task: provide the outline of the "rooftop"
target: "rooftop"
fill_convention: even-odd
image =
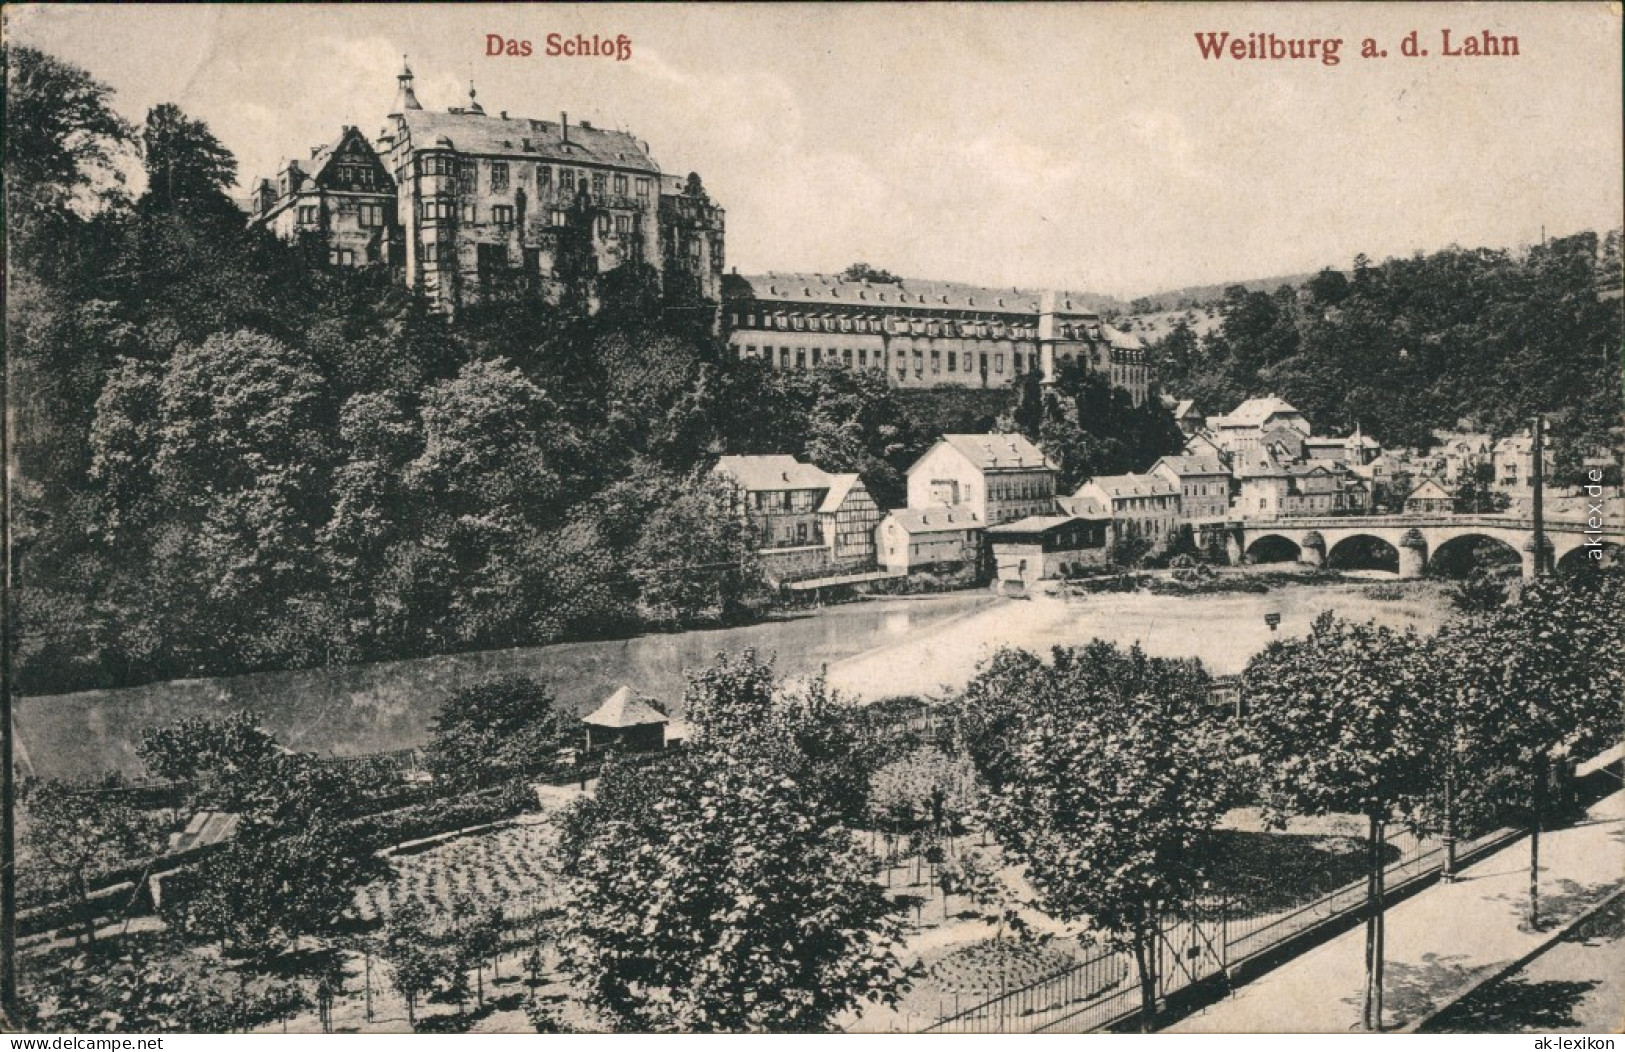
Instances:
[[[941,440],[963,455],[979,470],[1055,469],[1042,450],[1020,434],[944,434]]]
[[[661,172],[644,143],[629,133],[596,128],[587,123],[570,123],[566,133],[561,122],[497,116],[464,110],[454,112],[407,109],[401,116],[414,143],[421,150],[444,136],[459,153],[510,156],[559,163],[581,162],[624,168],[654,174]]]
[[[844,281],[839,275],[810,272],[770,272],[764,275],[734,275],[733,280],[747,283],[755,299],[792,302],[927,307],[983,312],[1029,314],[1034,322],[1042,311],[1046,290],[1014,287],[992,287],[928,279],[904,278],[897,282]],[[1056,290],[1053,294],[1055,311],[1097,320],[1099,297],[1079,291]]]
[[[1088,521],[1086,517],[1073,514],[1064,515],[1030,516],[1011,522],[988,528],[988,534],[1003,536],[1042,533],[1078,522]],[[1105,519],[1106,515],[1095,515],[1094,521]]]
[[[976,513],[967,508],[942,505],[924,507],[896,509],[888,513],[887,517],[910,534],[959,531],[982,528],[984,523]]]
[[[596,710],[582,718],[583,722],[596,726],[611,728],[620,728],[669,723],[669,717],[638,697],[625,685],[613,692]]]
[[[1080,487],[1078,494],[1091,487],[1097,487],[1112,499],[1140,496],[1170,496],[1179,494],[1178,488],[1159,476],[1144,474],[1125,474],[1112,476],[1097,476]]]
[[[764,455],[731,455],[720,457],[713,470],[730,476],[748,492],[830,488],[834,477],[813,465],[804,463],[787,454]]]
[[[1187,454],[1163,456],[1152,466],[1153,471],[1158,464],[1165,465],[1179,476],[1216,475],[1229,475],[1229,469],[1214,455],[1205,455]]]
[[[856,474],[832,474],[827,476],[830,487],[819,509],[819,513],[835,513],[855,486],[861,486],[860,476]]]
[[[1275,394],[1246,400],[1236,407],[1231,413],[1210,421],[1213,426],[1242,428],[1243,427],[1261,427],[1275,415],[1291,415],[1302,416],[1301,412]]]

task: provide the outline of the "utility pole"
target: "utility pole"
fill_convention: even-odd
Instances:
[[[1533,489],[1532,502],[1534,561],[1535,576],[1544,575],[1549,569],[1546,565],[1546,542],[1543,517],[1544,463],[1543,415],[1536,414],[1533,425],[1532,452],[1532,477]]]

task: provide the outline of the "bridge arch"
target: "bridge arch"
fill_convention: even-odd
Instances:
[[[1247,563],[1264,563],[1299,562],[1303,556],[1302,546],[1290,537],[1277,533],[1268,533],[1253,539],[1246,549],[1245,554]]]
[[[1325,566],[1330,569],[1375,569],[1396,573],[1400,572],[1400,556],[1398,548],[1389,540],[1374,533],[1356,532],[1344,536],[1331,545],[1326,554]]]
[[[1465,577],[1474,569],[1480,568],[1491,571],[1506,567],[1520,568],[1522,560],[1519,548],[1505,538],[1487,533],[1470,531],[1455,534],[1439,542],[1429,555],[1428,570],[1441,576]]]
[[[1588,567],[1625,565],[1625,545],[1611,541],[1604,541],[1601,546],[1602,556],[1600,560],[1593,560],[1588,553],[1592,549],[1584,544],[1576,544],[1554,559],[1554,569],[1559,572],[1569,572]]]

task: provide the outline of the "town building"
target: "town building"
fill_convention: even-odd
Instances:
[[[986,538],[991,554],[995,588],[1017,583],[1024,590],[1041,581],[1068,577],[1084,567],[1101,565],[1105,562],[1110,522],[1106,517],[1085,518],[1069,515],[1050,515],[1028,517],[986,529]]]
[[[1494,485],[1515,498],[1533,496],[1534,461],[1532,436],[1527,430],[1519,434],[1497,440],[1491,450]],[[1549,480],[1555,472],[1556,464],[1552,447],[1548,442],[1543,450],[1542,460],[1545,477]]]
[[[951,434],[943,436],[907,469],[908,507],[914,509],[936,506],[962,507],[974,512],[982,525],[996,525],[1033,515],[1050,514],[1054,512],[1056,467],[1037,446],[1018,434]]]
[[[1455,504],[1452,493],[1437,481],[1431,478],[1425,479],[1405,497],[1404,506],[1405,513],[1415,515],[1449,514],[1454,512]]]
[[[1434,431],[1434,438],[1439,441],[1433,452],[1442,460],[1440,476],[1443,482],[1452,486],[1473,478],[1480,465],[1489,465],[1492,461],[1493,442],[1490,435],[1484,433],[1466,432]]]
[[[596,709],[582,718],[586,733],[586,748],[589,752],[609,747],[631,752],[658,751],[665,748],[667,727],[670,722],[669,716],[647,701],[638,697],[624,684],[615,691]]]
[[[1210,418],[1207,423],[1216,443],[1228,453],[1235,454],[1255,450],[1267,444],[1288,441],[1298,446],[1291,454],[1296,457],[1302,457],[1301,441],[1312,433],[1312,426],[1300,411],[1275,395],[1246,399],[1229,414]]]
[[[1282,517],[1291,489],[1291,477],[1284,466],[1269,450],[1253,448],[1237,453],[1232,462],[1232,470],[1237,488],[1233,511],[1239,518],[1270,519]]]
[[[882,513],[857,474],[830,474],[788,455],[773,455],[733,455],[720,457],[712,472],[730,480],[735,488],[735,512],[750,522],[767,576],[779,580],[812,572],[861,570],[874,566],[874,530]]]
[[[682,178],[664,173],[644,142],[628,132],[594,127],[590,122],[551,121],[487,114],[471,85],[468,105],[437,112],[424,108],[416,97],[410,67],[399,75],[396,101],[377,140],[371,144],[349,127],[336,144],[260,183],[253,193],[250,221],[290,239],[312,237],[327,242],[334,263],[397,265],[406,283],[448,313],[483,299],[507,295],[536,295],[555,303],[574,292],[596,307],[600,276],[631,263],[658,277],[668,305],[698,310],[721,299],[725,212],[709,199],[697,174]]]
[[[1179,514],[1182,522],[1191,523],[1226,518],[1230,507],[1232,476],[1229,468],[1214,455],[1202,456],[1163,456],[1150,467],[1148,474],[1162,478],[1177,488],[1179,495]]]
[[[981,535],[986,522],[977,511],[969,507],[937,505],[892,510],[885,515],[876,530],[877,561],[883,568],[898,573],[913,573],[927,568],[974,574],[980,560]]]
[[[740,359],[757,359],[776,369],[810,369],[825,366],[874,371],[898,388],[960,387],[982,389],[1006,387],[1035,372],[1049,382],[1063,362],[1079,362],[1130,393],[1136,406],[1145,400],[1151,378],[1142,341],[1105,323],[1078,293],[995,288],[912,278],[893,281],[855,280],[819,273],[771,273],[751,276],[729,275],[724,282],[724,322],[730,351]]]
[[[1368,464],[1382,452],[1381,446],[1356,428],[1354,433],[1346,437],[1326,436],[1309,436],[1301,440],[1304,459],[1351,466],[1362,466]]]
[[[1110,520],[1116,537],[1140,537],[1160,542],[1178,529],[1181,513],[1179,485],[1159,474],[1132,474],[1099,476],[1083,484],[1071,497],[1061,502],[1062,509],[1074,517],[1093,518],[1103,513]]]
[[[832,565],[843,568],[861,568],[875,565],[875,531],[883,513],[857,474],[833,474],[828,476],[829,487],[818,510],[820,526],[824,542],[829,549]]]
[[[1203,430],[1206,426],[1206,417],[1195,405],[1194,400],[1187,399],[1177,401],[1172,411],[1175,423],[1185,436],[1192,436]]]

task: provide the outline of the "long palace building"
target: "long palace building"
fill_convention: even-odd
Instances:
[[[777,369],[808,369],[830,364],[882,372],[891,386],[902,388],[962,387],[993,388],[1009,385],[1036,370],[1048,382],[1060,362],[1078,360],[1130,393],[1136,405],[1145,401],[1149,379],[1145,351],[1139,339],[1108,326],[1076,293],[998,288],[907,278],[896,281],[844,280],[840,276],[812,273],[773,273],[757,276],[728,275],[723,281],[724,322],[731,351],[742,359],[761,359]]]

